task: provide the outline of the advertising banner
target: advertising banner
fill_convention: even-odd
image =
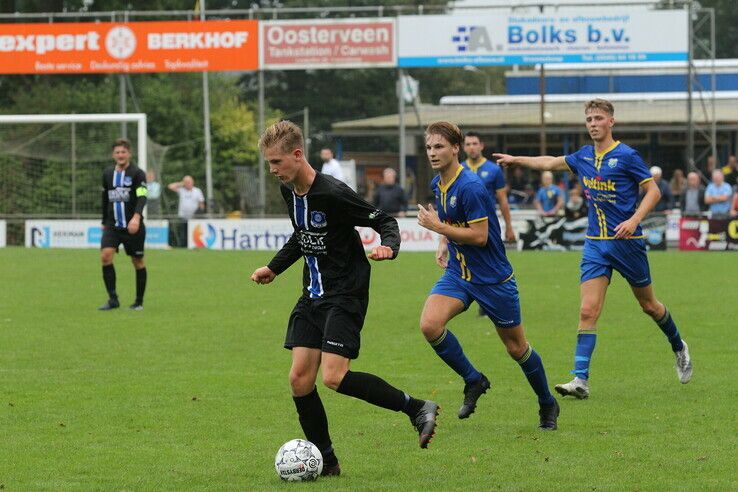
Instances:
[[[568,221],[563,217],[558,218],[537,218],[527,220],[524,226],[516,228],[518,232],[521,249],[526,250],[549,250],[554,251],[579,250],[583,249],[588,222],[587,216],[573,221]]]
[[[188,221],[188,248],[199,248],[219,250],[279,250],[289,239],[293,232],[291,221],[284,219],[192,220]],[[415,218],[402,218],[398,220],[401,237],[401,251],[436,251],[439,239],[438,235],[419,226]],[[369,250],[373,247],[379,245],[381,239],[379,233],[370,228],[358,227],[358,231],[365,249]]]
[[[401,252],[406,252],[411,251],[415,252],[422,251],[436,251],[439,243],[439,235],[420,226],[415,218],[400,218],[397,219],[400,230],[401,240]],[[381,244],[381,238],[379,233],[370,228],[357,227],[365,249],[368,250]]]
[[[519,232],[519,241],[523,250],[550,250],[554,251],[573,250],[583,250],[588,224],[588,218],[584,217],[574,220],[568,220],[563,217],[558,218],[530,219],[521,227],[515,227]],[[666,230],[667,226],[667,218],[662,214],[654,214],[643,220],[641,224],[646,245],[649,250],[667,250]]]
[[[40,248],[100,248],[102,233],[100,221],[96,220],[27,220],[25,224],[25,246]],[[168,249],[169,224],[167,220],[151,220],[145,221],[146,233],[145,247],[149,249]]]
[[[0,220],[0,247],[5,247],[6,245],[6,221],[4,220]]]
[[[683,217],[680,224],[680,230],[679,249],[685,251],[738,251],[738,219],[706,219]]]
[[[686,10],[668,11],[635,11],[618,15],[600,13],[593,11],[578,13],[528,14],[508,14],[412,16],[399,16],[398,31],[399,36],[398,67],[425,67],[568,63],[672,61],[688,60],[688,19]],[[657,31],[669,35],[654,35]]]
[[[396,37],[395,20],[388,18],[379,19],[350,19],[271,21],[261,22],[261,65],[263,69],[297,70],[326,68],[396,67]]]
[[[194,219],[187,222],[188,232],[187,247],[191,249],[238,250],[279,250],[289,239],[293,232],[293,228],[289,219],[282,219]]]
[[[64,74],[87,73],[237,71],[257,70],[258,66],[258,22],[253,20],[233,21],[187,21],[108,23],[60,23],[0,24],[0,74]]]

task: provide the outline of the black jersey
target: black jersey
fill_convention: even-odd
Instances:
[[[102,225],[119,228],[126,228],[129,222],[135,213],[142,215],[143,209],[146,203],[147,190],[145,172],[133,164],[129,164],[125,170],[119,171],[114,165],[103,172],[102,183]]]
[[[276,274],[280,274],[303,255],[305,262],[303,272],[304,296],[312,298],[320,298],[338,295],[364,297],[368,295],[370,275],[370,267],[359,235],[354,226],[368,226],[380,233],[382,245],[390,247],[396,257],[399,252],[400,242],[399,227],[395,219],[365,201],[344,183],[330,176],[317,173],[309,192],[301,197],[285,186],[280,187],[295,232],[267,266]]]

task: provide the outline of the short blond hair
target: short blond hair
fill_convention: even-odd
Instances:
[[[601,98],[597,98],[589,101],[585,103],[585,114],[589,111],[595,109],[599,109],[609,114],[610,116],[614,116],[614,108],[613,104],[609,101]]]
[[[304,151],[304,141],[302,132],[299,126],[288,120],[282,120],[268,127],[261,136],[259,140],[259,147],[262,154],[268,149],[279,145],[279,149],[285,153],[289,153],[298,148]]]

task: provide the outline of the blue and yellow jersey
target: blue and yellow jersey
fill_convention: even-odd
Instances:
[[[432,180],[431,187],[436,199],[436,207],[441,221],[456,227],[467,227],[474,222],[488,221],[488,241],[485,247],[459,244],[449,239],[449,258],[447,272],[455,273],[464,280],[474,284],[497,284],[512,278],[512,268],[506,257],[499,224],[494,205],[488,192],[478,177],[470,171],[460,166],[454,178],[445,185],[440,184],[440,175]]]
[[[576,152],[564,157],[568,166],[579,178],[589,205],[589,225],[586,236],[589,239],[613,239],[615,235],[614,229],[618,224],[631,218],[636,209],[640,186],[653,178],[647,166],[637,151],[617,141],[602,153],[596,153],[592,145],[585,146]],[[630,239],[644,238],[640,225],[634,232]]]
[[[552,185],[546,187],[542,187],[538,190],[536,194],[536,198],[540,203],[543,210],[547,212],[553,209],[556,205],[560,196],[561,198],[563,194],[561,190],[558,186],[552,184]]]
[[[492,199],[494,205],[497,203],[496,196],[496,191],[505,187],[505,181],[503,172],[501,167],[495,163],[485,159],[480,164],[474,165],[466,161],[461,162],[461,165],[465,168],[473,172],[482,180]]]

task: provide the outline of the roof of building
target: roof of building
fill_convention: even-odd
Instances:
[[[441,120],[452,121],[466,130],[493,130],[497,133],[532,133],[540,131],[540,97],[532,95],[517,96],[446,96],[440,105],[420,104],[417,113],[411,105],[406,107],[405,122],[408,133],[419,134],[430,123]],[[603,94],[598,96],[613,102],[615,106],[615,117],[618,125],[651,130],[658,129],[684,129],[687,122],[687,93],[672,93],[626,94]],[[596,96],[589,94],[554,94],[545,97],[545,122],[550,131],[581,131],[583,123],[583,103]],[[344,135],[395,134],[400,123],[398,114],[333,123],[333,133]],[[724,91],[715,93],[715,120],[720,128],[738,129],[738,91]],[[711,93],[693,93],[693,113],[695,122],[702,124],[711,120],[711,105],[709,99]]]

